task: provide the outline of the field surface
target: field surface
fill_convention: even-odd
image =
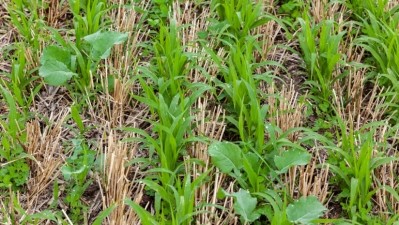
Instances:
[[[45,224],[78,225],[82,224],[107,225],[141,224],[146,225],[229,225],[352,224],[399,225],[399,116],[399,2],[395,0],[313,0],[52,0],[0,0],[0,224],[15,225]]]

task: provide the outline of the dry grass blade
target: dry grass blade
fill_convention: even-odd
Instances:
[[[134,156],[136,153],[137,146],[130,146],[126,143],[122,143],[116,139],[112,131],[111,131],[106,139],[106,145],[103,158],[104,160],[104,176],[102,194],[102,202],[104,210],[116,203],[116,207],[107,218],[107,224],[111,225],[126,224],[138,224],[139,219],[133,211],[133,210],[124,204],[124,200],[131,197],[135,202],[140,203],[143,195],[143,188],[135,182],[137,171],[133,171],[132,167],[126,165]]]
[[[333,2],[326,0],[314,0],[316,1],[311,1],[311,8],[310,10],[314,19],[315,19],[316,23],[318,23],[324,20],[330,19],[333,20],[338,16],[339,20],[342,20],[344,15],[345,14],[347,9],[345,7],[342,3],[338,2]]]
[[[52,187],[51,185],[58,176],[61,166],[64,162],[63,154],[62,139],[64,130],[62,126],[69,112],[67,109],[49,119],[53,125],[47,126],[42,130],[41,129],[39,121],[35,120],[27,124],[27,138],[28,136],[26,147],[27,153],[31,155],[36,159],[35,162],[31,162],[31,176],[28,183],[28,191],[26,205],[28,213],[40,212],[42,210],[47,208],[52,198]]]
[[[0,76],[4,73],[9,73],[11,69],[11,65],[9,61],[5,59],[5,57],[6,47],[10,45],[13,41],[13,31],[8,12],[7,13],[7,8],[8,0],[5,0],[0,3],[0,57]]]
[[[210,108],[206,99],[199,99],[196,106],[198,110],[196,114],[196,130],[197,136],[204,136],[216,140],[220,140],[223,136],[225,128],[224,117],[224,112],[219,105],[219,107]],[[219,189],[224,185],[225,175],[221,174],[216,171],[210,173],[209,177],[211,177],[210,181],[202,185],[196,192],[195,203],[200,204],[205,202],[213,205],[219,204],[218,200],[216,196]],[[195,164],[193,169],[191,170],[195,179],[198,176],[211,168],[210,159],[207,152],[208,148],[207,144],[199,142],[196,142],[190,150],[192,157],[202,160],[206,166],[202,166]],[[215,224],[222,218],[214,206],[207,206],[200,210],[205,210],[207,213],[200,214],[197,218],[197,224]]]
[[[306,111],[306,107],[304,103],[298,101],[299,93],[295,91],[295,87],[292,79],[288,86],[283,85],[280,91],[275,89],[277,88],[273,85],[269,86],[267,90],[269,97],[268,96],[269,110],[270,114],[274,116],[269,119],[271,123],[276,124],[284,132],[290,129],[302,126],[305,117],[304,112]],[[297,140],[298,133],[294,132],[288,136],[291,141]],[[276,96],[280,96],[277,99]]]
[[[394,161],[387,164],[383,165],[374,172],[375,179],[373,185],[376,190],[375,199],[376,205],[374,211],[378,212],[383,218],[388,219],[390,215],[387,213],[382,212],[392,212],[395,214],[399,214],[399,199],[391,192],[387,191],[385,187],[389,187],[396,191],[399,186],[399,182],[395,174],[399,173],[399,168],[398,161]],[[389,143],[388,147],[386,150],[386,155],[394,156],[398,157],[397,150],[398,143],[399,137],[399,130],[396,131],[389,140],[386,140],[386,134],[389,128],[388,123],[378,128],[380,131],[375,133],[379,134],[374,137],[374,141],[377,143]]]
[[[301,193],[301,196],[308,196],[312,195],[318,197],[319,201],[323,203],[326,203],[328,193],[329,183],[329,170],[327,165],[325,168],[319,169],[316,168],[319,163],[318,161],[316,165],[316,160],[312,160],[310,164],[303,166],[299,168],[299,193]],[[313,158],[317,158],[317,156]]]

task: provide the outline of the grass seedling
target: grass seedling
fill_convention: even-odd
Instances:
[[[156,154],[158,158],[153,180],[149,179],[143,180],[147,187],[155,192],[155,215],[160,224],[189,224],[194,214],[194,204],[193,200],[196,189],[199,184],[205,177],[197,181],[191,181],[190,175],[185,175],[182,181],[180,178],[181,168],[184,164],[180,160],[184,153],[188,144],[193,141],[191,134],[192,126],[191,121],[190,108],[197,100],[200,95],[209,88],[203,84],[196,84],[188,85],[186,75],[191,63],[183,50],[178,33],[178,28],[175,21],[172,19],[168,27],[161,25],[158,37],[154,44],[155,56],[149,68],[145,67],[140,68],[142,73],[137,78],[143,88],[143,96],[133,96],[138,100],[147,105],[156,121],[151,121],[153,135],[150,135],[143,131],[138,129],[128,129],[144,137],[139,139],[150,152],[150,155]],[[143,219],[146,214],[136,205],[130,204],[141,216],[143,224],[152,224],[151,220]]]
[[[264,141],[264,123],[267,112],[267,106],[261,106],[256,90],[258,86],[253,76],[252,65],[253,61],[252,52],[252,45],[247,43],[246,47],[238,45],[231,48],[229,61],[228,62],[228,67],[224,67],[222,70],[224,77],[224,83],[219,84],[224,90],[232,103],[232,107],[235,112],[233,117],[226,118],[235,125],[240,135],[241,140],[246,143],[250,143],[253,142],[257,151],[262,152]],[[238,120],[234,119],[236,115],[238,116]]]
[[[224,37],[226,40],[231,39],[228,37],[234,37],[239,40],[240,43],[244,43],[247,36],[250,35],[250,31],[259,26],[267,22],[272,16],[266,15],[262,12],[262,2],[255,3],[251,0],[211,0],[211,8],[216,11],[219,18],[215,25],[222,28],[227,26],[227,32]]]
[[[0,120],[1,129],[2,131],[0,135],[1,140],[0,147],[0,188],[6,188],[10,187],[15,188],[22,186],[27,181],[29,174],[29,167],[26,161],[27,155],[24,148],[23,143],[25,143],[26,135],[24,128],[26,120],[26,115],[19,112],[17,108],[17,104],[12,94],[1,85],[0,86],[1,96],[6,102],[9,109],[8,115]]]
[[[9,192],[9,196],[5,202],[0,202],[4,205],[8,205],[10,207],[4,207],[4,209],[0,210],[0,216],[1,214],[0,221],[3,223],[15,224],[28,225],[38,225],[43,223],[46,221],[50,221],[59,224],[63,225],[67,223],[62,223],[62,220],[54,213],[49,210],[44,210],[40,212],[29,214],[23,207],[20,200],[19,196],[15,192],[10,190]]]
[[[336,32],[334,22],[329,20],[324,21],[319,24],[312,24],[309,18],[304,19],[300,18],[298,20],[302,28],[301,32],[298,33],[298,37],[303,56],[309,75],[309,79],[308,83],[314,87],[313,91],[314,95],[319,96],[323,104],[329,104],[329,99],[332,93],[332,85],[336,78],[334,74],[342,59],[341,53],[339,51],[339,46],[345,32]]]
[[[364,16],[367,16],[369,10],[371,12],[379,18],[385,17],[385,8],[389,1],[390,0],[350,0],[346,5],[360,18],[364,18]]]
[[[29,1],[17,0],[12,0],[9,4],[7,8],[11,19],[12,24],[16,27],[18,31],[25,41],[31,46],[34,51],[39,51],[40,47],[40,40],[39,38],[41,33],[41,29],[43,26],[43,22],[40,17],[38,12],[40,5],[40,1],[36,0]],[[26,12],[27,9],[28,15]]]
[[[339,119],[339,124],[340,130],[338,135],[341,145],[336,147],[327,147],[333,151],[333,154],[331,158],[330,170],[335,174],[336,174],[342,191],[340,195],[341,198],[347,199],[347,202],[343,203],[343,206],[350,216],[353,222],[368,222],[371,218],[369,214],[372,209],[372,197],[376,191],[377,186],[373,191],[372,179],[374,170],[380,166],[396,160],[396,158],[392,157],[383,156],[383,149],[378,148],[373,139],[375,127],[371,127],[369,131],[362,131],[362,133],[354,132],[352,125],[348,128],[344,122]],[[375,149],[379,149],[380,154],[376,156],[374,154]]]
[[[388,105],[388,111],[393,114],[399,108],[397,98],[399,91],[398,78],[399,80],[399,54],[397,50],[399,47],[399,37],[397,28],[399,24],[399,12],[393,12],[392,16],[387,19],[375,16],[371,11],[367,11],[368,18],[362,18],[362,26],[364,34],[354,41],[357,45],[362,47],[372,55],[368,58],[366,62],[377,68],[376,71],[369,73],[370,78],[376,79],[378,84],[385,87]],[[396,115],[391,117],[395,120]]]
[[[9,82],[4,79],[0,81],[5,88],[10,91],[17,104],[23,112],[27,116],[29,107],[42,86],[43,85],[38,85],[32,88],[34,81],[38,78],[33,76],[31,71],[27,71],[27,62],[24,50],[26,44],[20,43],[16,45],[15,53],[13,57],[11,73],[10,74],[6,74]],[[29,91],[30,87],[32,89]]]
[[[175,20],[171,20],[170,26],[161,25],[157,40],[155,40],[152,48],[150,47],[155,52],[155,56],[153,60],[153,67],[141,67],[143,78],[148,78],[148,81],[139,77],[139,81],[143,88],[147,99],[157,101],[157,97],[154,90],[154,84],[158,93],[163,96],[166,104],[170,104],[173,98],[177,95],[179,95],[181,99],[184,98],[184,86],[187,80],[185,76],[187,74],[190,62],[189,63],[187,55],[183,50],[180,39],[178,35],[178,28]],[[150,86],[148,83],[149,80]]]
[[[106,13],[108,9],[107,6],[107,1],[103,0],[69,0],[69,4],[72,11],[74,17],[73,20],[74,27],[76,39],[76,46],[78,49],[82,49],[82,43],[83,37],[88,35],[93,34],[99,31],[104,27],[105,23],[103,17]]]
[[[362,26],[364,34],[356,40],[357,44],[365,49],[370,52],[375,62],[373,66],[377,67],[379,72],[384,74],[388,74],[388,70],[392,71],[399,76],[399,64],[398,54],[396,50],[399,46],[399,36],[397,33],[397,27],[399,23],[399,14],[394,15],[389,21],[385,21],[382,19],[378,19],[375,15],[368,11],[368,19],[362,19]]]
[[[171,173],[171,179],[173,179],[173,185],[162,186],[149,179],[141,181],[145,184],[152,190],[157,193],[155,201],[156,218],[155,219],[139,205],[130,200],[125,201],[127,204],[134,209],[140,218],[143,225],[152,225],[156,224],[161,225],[188,225],[192,223],[196,215],[202,212],[195,209],[195,194],[197,189],[206,181],[209,171],[202,174],[193,181],[188,170],[184,174],[181,178],[177,170],[175,173]]]
[[[189,114],[189,108],[195,101],[198,96],[205,90],[200,87],[201,85],[192,85],[192,91],[199,87],[198,91],[193,91],[191,97],[185,97],[185,95],[191,88],[185,86],[186,77],[184,76],[187,71],[188,64],[187,57],[183,51],[178,37],[176,24],[172,22],[170,29],[164,26],[160,28],[159,39],[155,42],[154,46],[156,54],[154,61],[155,66],[151,68],[141,68],[143,75],[138,77],[144,91],[144,97],[140,96],[133,96],[138,100],[148,105],[153,115],[158,117],[159,121],[153,122],[154,130],[158,135],[157,145],[153,145],[160,159],[162,168],[166,168],[170,171],[175,171],[177,164],[177,160],[186,143],[185,136],[191,128],[191,118]],[[153,144],[155,140],[151,138]]]

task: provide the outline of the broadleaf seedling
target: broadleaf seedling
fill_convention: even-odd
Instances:
[[[44,78],[45,82],[50,85],[58,86],[66,84],[70,79],[74,77],[85,80],[83,83],[88,84],[86,74],[90,74],[89,70],[93,73],[101,59],[105,59],[111,54],[111,49],[114,45],[121,44],[126,41],[128,37],[128,33],[113,32],[109,31],[103,32],[98,31],[96,33],[82,37],[86,44],[82,49],[78,49],[72,42],[69,48],[63,47],[55,45],[47,46],[44,50],[40,60],[41,65],[39,69],[39,75]],[[75,65],[80,66],[77,69]],[[75,52],[75,54],[71,54],[71,52]],[[82,73],[82,77],[78,75]],[[77,58],[79,63],[76,63]]]
[[[319,201],[315,196],[311,196],[307,197],[302,197],[297,201],[296,201],[288,206],[286,210],[288,220],[293,223],[296,224],[314,224],[311,222],[322,216],[325,211],[327,210]]]

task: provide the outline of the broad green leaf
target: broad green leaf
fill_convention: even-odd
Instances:
[[[43,51],[43,53],[41,57],[40,62],[42,65],[46,63],[46,61],[58,61],[68,66],[71,64],[71,56],[70,52],[63,48],[55,45],[51,45],[53,46],[47,46]]]
[[[311,155],[307,152],[300,150],[296,149],[288,151],[284,151],[281,155],[282,156],[275,156],[274,159],[275,164],[278,169],[280,173],[286,173],[289,168],[293,166],[304,165],[308,164],[311,158]]]
[[[71,178],[71,176],[80,174],[86,170],[84,169],[88,168],[84,165],[79,168],[80,169],[75,169],[70,166],[66,165],[64,165],[61,169],[61,171],[65,179],[66,180],[70,180]]]
[[[59,61],[47,60],[41,66],[39,70],[39,75],[44,78],[45,82],[51,85],[58,86],[56,85],[61,85],[65,84],[68,80],[72,78],[72,76],[77,76],[77,74],[73,72],[63,63]]]
[[[235,197],[234,205],[234,209],[236,213],[240,215],[242,219],[246,222],[252,222],[259,218],[260,214],[260,213],[256,211],[257,201],[256,197],[252,197],[248,191],[241,189],[239,191],[231,195]]]
[[[111,49],[114,45],[119,44],[121,44],[126,41],[128,37],[128,33],[110,32],[112,31],[105,32],[101,32],[99,31],[95,33],[84,37],[83,39],[88,43],[91,45],[90,54],[94,61],[95,60],[106,59],[110,54]]]
[[[208,153],[211,157],[212,161],[213,164],[217,167],[224,173],[228,173],[235,169],[239,170],[242,166],[242,162],[241,149],[236,145],[232,143],[228,142],[215,142],[210,145],[208,149]]]
[[[290,222],[301,224],[313,224],[312,221],[322,216],[325,210],[326,211],[327,210],[319,201],[316,196],[311,196],[307,197],[302,197],[298,200],[288,206],[286,210],[287,217]]]

